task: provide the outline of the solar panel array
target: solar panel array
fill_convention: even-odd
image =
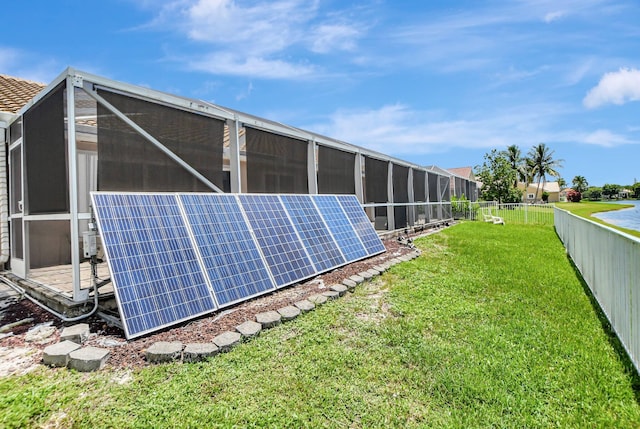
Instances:
[[[133,338],[216,310],[302,280],[351,262],[383,252],[384,247],[355,196],[311,195],[160,193],[126,193],[92,192],[93,206],[103,243],[126,338]]]

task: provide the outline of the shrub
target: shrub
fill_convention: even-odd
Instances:
[[[576,203],[581,201],[582,197],[581,193],[577,191],[572,189],[567,192],[567,201]]]

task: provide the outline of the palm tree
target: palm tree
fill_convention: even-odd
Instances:
[[[507,147],[507,150],[504,152],[512,169],[517,173],[516,179],[514,181],[513,187],[517,189],[518,181],[523,177],[523,159],[520,148],[515,144]]]
[[[547,175],[554,177],[559,177],[560,175],[557,169],[562,167],[563,160],[559,159],[557,160],[553,159],[554,151],[549,148],[545,143],[540,143],[530,149],[529,153],[529,157],[533,161],[535,177],[537,177],[538,181],[536,192],[536,198],[537,200],[540,189],[540,183],[543,182],[543,190],[546,185],[546,179]]]
[[[536,172],[535,164],[533,159],[527,156],[524,160],[524,164],[523,168],[524,176],[523,178],[525,183],[525,189],[527,189],[530,184],[535,180]]]
[[[567,184],[566,180],[564,178],[560,177],[557,180],[558,185],[561,190],[565,188]]]
[[[579,175],[574,177],[572,181],[573,189],[578,192],[583,193],[587,190],[589,185],[585,177]]]

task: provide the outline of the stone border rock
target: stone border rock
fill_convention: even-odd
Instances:
[[[345,295],[347,291],[353,292],[358,285],[382,274],[395,265],[412,260],[420,256],[421,252],[417,250],[411,253],[390,259],[380,264],[372,266],[367,270],[343,279],[340,284],[331,285],[328,290],[274,311],[255,314],[255,321],[249,320],[235,327],[235,331],[226,331],[219,335],[210,343],[190,343],[185,346],[180,342],[156,342],[146,350],[145,357],[149,363],[160,363],[180,361],[187,363],[202,361],[228,351],[242,342],[258,336],[262,330],[274,327],[283,322],[289,321],[326,303]],[[43,364],[51,366],[64,367],[81,371],[94,371],[103,368],[109,356],[109,350],[95,347],[82,347],[81,345],[90,335],[88,324],[78,324],[62,329],[61,342],[45,347],[43,355]]]

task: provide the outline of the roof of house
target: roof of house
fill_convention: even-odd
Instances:
[[[449,168],[446,170],[455,175],[460,176],[466,179],[471,180],[475,180],[475,176],[474,176],[472,167],[468,166],[465,167]]]
[[[0,74],[0,111],[3,112],[16,113],[47,85],[23,79]]]
[[[549,192],[551,193],[560,192],[560,187],[558,183],[559,182],[547,182],[543,184],[541,181],[540,185],[540,189],[543,191]],[[530,190],[536,190],[538,186],[537,182],[533,183],[530,183],[527,189]]]

